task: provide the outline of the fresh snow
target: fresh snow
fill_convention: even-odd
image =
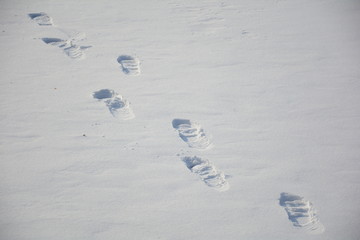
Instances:
[[[305,239],[324,240],[337,239],[356,240],[360,238],[360,160],[360,3],[356,0],[221,0],[120,0],[86,1],[2,0],[0,10],[0,73],[1,139],[0,160],[0,240],[75,240],[164,239],[178,240],[241,239],[252,240]]]

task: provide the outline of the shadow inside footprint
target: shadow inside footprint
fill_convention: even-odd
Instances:
[[[128,75],[135,75],[133,76],[139,75],[141,71],[140,68],[140,63],[138,59],[134,57],[127,55],[122,55],[117,58],[118,63],[122,66],[121,67],[123,72]]]
[[[63,42],[65,41],[63,39],[55,38],[42,38],[42,41],[47,44],[51,44]]]
[[[98,91],[97,91],[93,93],[93,97],[100,100],[102,99],[111,98],[114,96],[114,91],[112,90],[107,89],[103,89]]]
[[[178,129],[180,125],[185,124],[189,125],[191,124],[190,120],[186,119],[174,119],[172,122],[173,128]]]
[[[56,46],[63,50],[63,52],[71,58],[76,59],[83,59],[85,56],[85,50],[93,46],[83,46],[77,45],[74,39],[70,40],[71,39],[65,40],[58,38],[41,38],[41,40],[45,43],[49,45]]]
[[[80,49],[83,50],[93,47],[89,45],[90,46],[80,46]]]
[[[182,158],[183,162],[185,163],[189,170],[193,170],[191,169],[196,166],[207,162],[198,157],[194,156],[195,157],[186,157]]]
[[[43,16],[45,14],[43,13],[31,13],[27,15],[32,19],[33,19],[37,17]]]
[[[52,18],[45,13],[43,12],[39,12],[41,13],[29,13],[28,16],[39,25],[42,26],[51,26],[53,25]]]
[[[279,204],[284,207],[285,207],[288,202],[292,202],[297,200],[300,201],[303,199],[303,198],[297,195],[295,195],[283,192],[283,193],[280,194]]]
[[[131,56],[127,55],[122,55],[120,56],[119,56],[117,60],[119,64],[120,63],[121,65],[122,61],[127,60],[135,60],[135,58]]]

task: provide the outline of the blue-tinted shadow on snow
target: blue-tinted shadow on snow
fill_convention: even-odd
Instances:
[[[53,25],[52,18],[45,13],[44,12],[41,12],[37,13],[29,13],[28,16],[39,25],[42,26],[51,26]]]
[[[120,62],[120,65],[122,61],[127,60],[135,60],[135,58],[129,55],[122,55],[120,56],[119,56],[117,60],[119,64]]]
[[[28,16],[32,19],[36,18],[37,17],[43,16],[45,14],[43,13],[29,13]]]
[[[61,43],[65,41],[63,39],[55,38],[42,38],[42,41],[47,44]]]
[[[65,54],[74,59],[81,59],[85,57],[85,53],[84,52],[86,49],[92,47],[90,46],[81,46],[74,43],[73,41],[69,40],[65,40],[58,38],[42,38],[41,40],[46,44],[58,47],[63,50]]]
[[[115,93],[114,90],[106,89],[102,89],[93,93],[93,97],[100,100],[102,99],[111,98],[113,97]]]
[[[173,128],[178,129],[181,124],[186,124],[190,125],[191,124],[190,120],[186,119],[174,119],[172,122],[172,124]]]

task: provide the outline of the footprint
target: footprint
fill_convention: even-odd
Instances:
[[[84,59],[85,57],[85,51],[86,49],[92,47],[90,46],[81,46],[76,44],[74,38],[70,38],[69,40],[65,40],[57,38],[42,38],[42,41],[47,44],[51,45],[56,46],[62,49],[66,55],[67,55],[71,58],[76,59]]]
[[[90,46],[81,46],[73,45],[71,44],[70,46],[63,49],[66,55],[67,55],[71,58],[76,59],[84,59],[85,57],[85,51],[86,49],[92,47]]]
[[[224,191],[228,190],[230,186],[229,185],[223,172],[217,170],[213,164],[207,160],[195,156],[193,157],[183,157],[182,159],[185,164],[186,164],[187,168],[200,177],[202,181],[210,187],[211,187],[219,191]]]
[[[42,26],[51,26],[53,25],[53,21],[51,17],[49,17],[46,13],[42,12],[38,13],[31,13],[27,15],[39,25]]]
[[[130,106],[130,103],[120,95],[113,90],[107,89],[103,89],[93,93],[93,97],[96,99],[101,100],[105,100],[106,105],[109,109],[109,110],[114,117],[119,118],[125,120],[133,119],[135,116]]]
[[[179,135],[182,139],[184,141],[189,145],[189,147],[200,149],[207,149],[212,145],[210,141],[206,135],[200,124],[191,121],[187,119],[174,119],[172,122],[173,127],[178,130],[179,134]]]
[[[42,40],[44,43],[60,47],[64,47],[66,44],[66,40],[61,39],[57,38],[42,38]]]
[[[140,67],[140,62],[137,58],[127,55],[120,55],[117,60],[121,65],[123,72],[128,75],[140,75],[141,72]]]
[[[294,226],[303,229],[307,232],[311,234],[319,234],[324,232],[325,228],[319,220],[315,210],[312,203],[300,196],[287,193],[283,192],[280,196],[279,202],[280,206],[284,207],[284,208],[288,215],[289,220],[293,223]]]

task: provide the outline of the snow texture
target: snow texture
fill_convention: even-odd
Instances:
[[[223,239],[269,240],[278,239],[305,240],[360,240],[360,160],[360,27],[360,2],[356,0],[195,0],[122,0],[86,1],[2,0],[0,10],[0,240],[116,240],[123,239],[200,240]]]

